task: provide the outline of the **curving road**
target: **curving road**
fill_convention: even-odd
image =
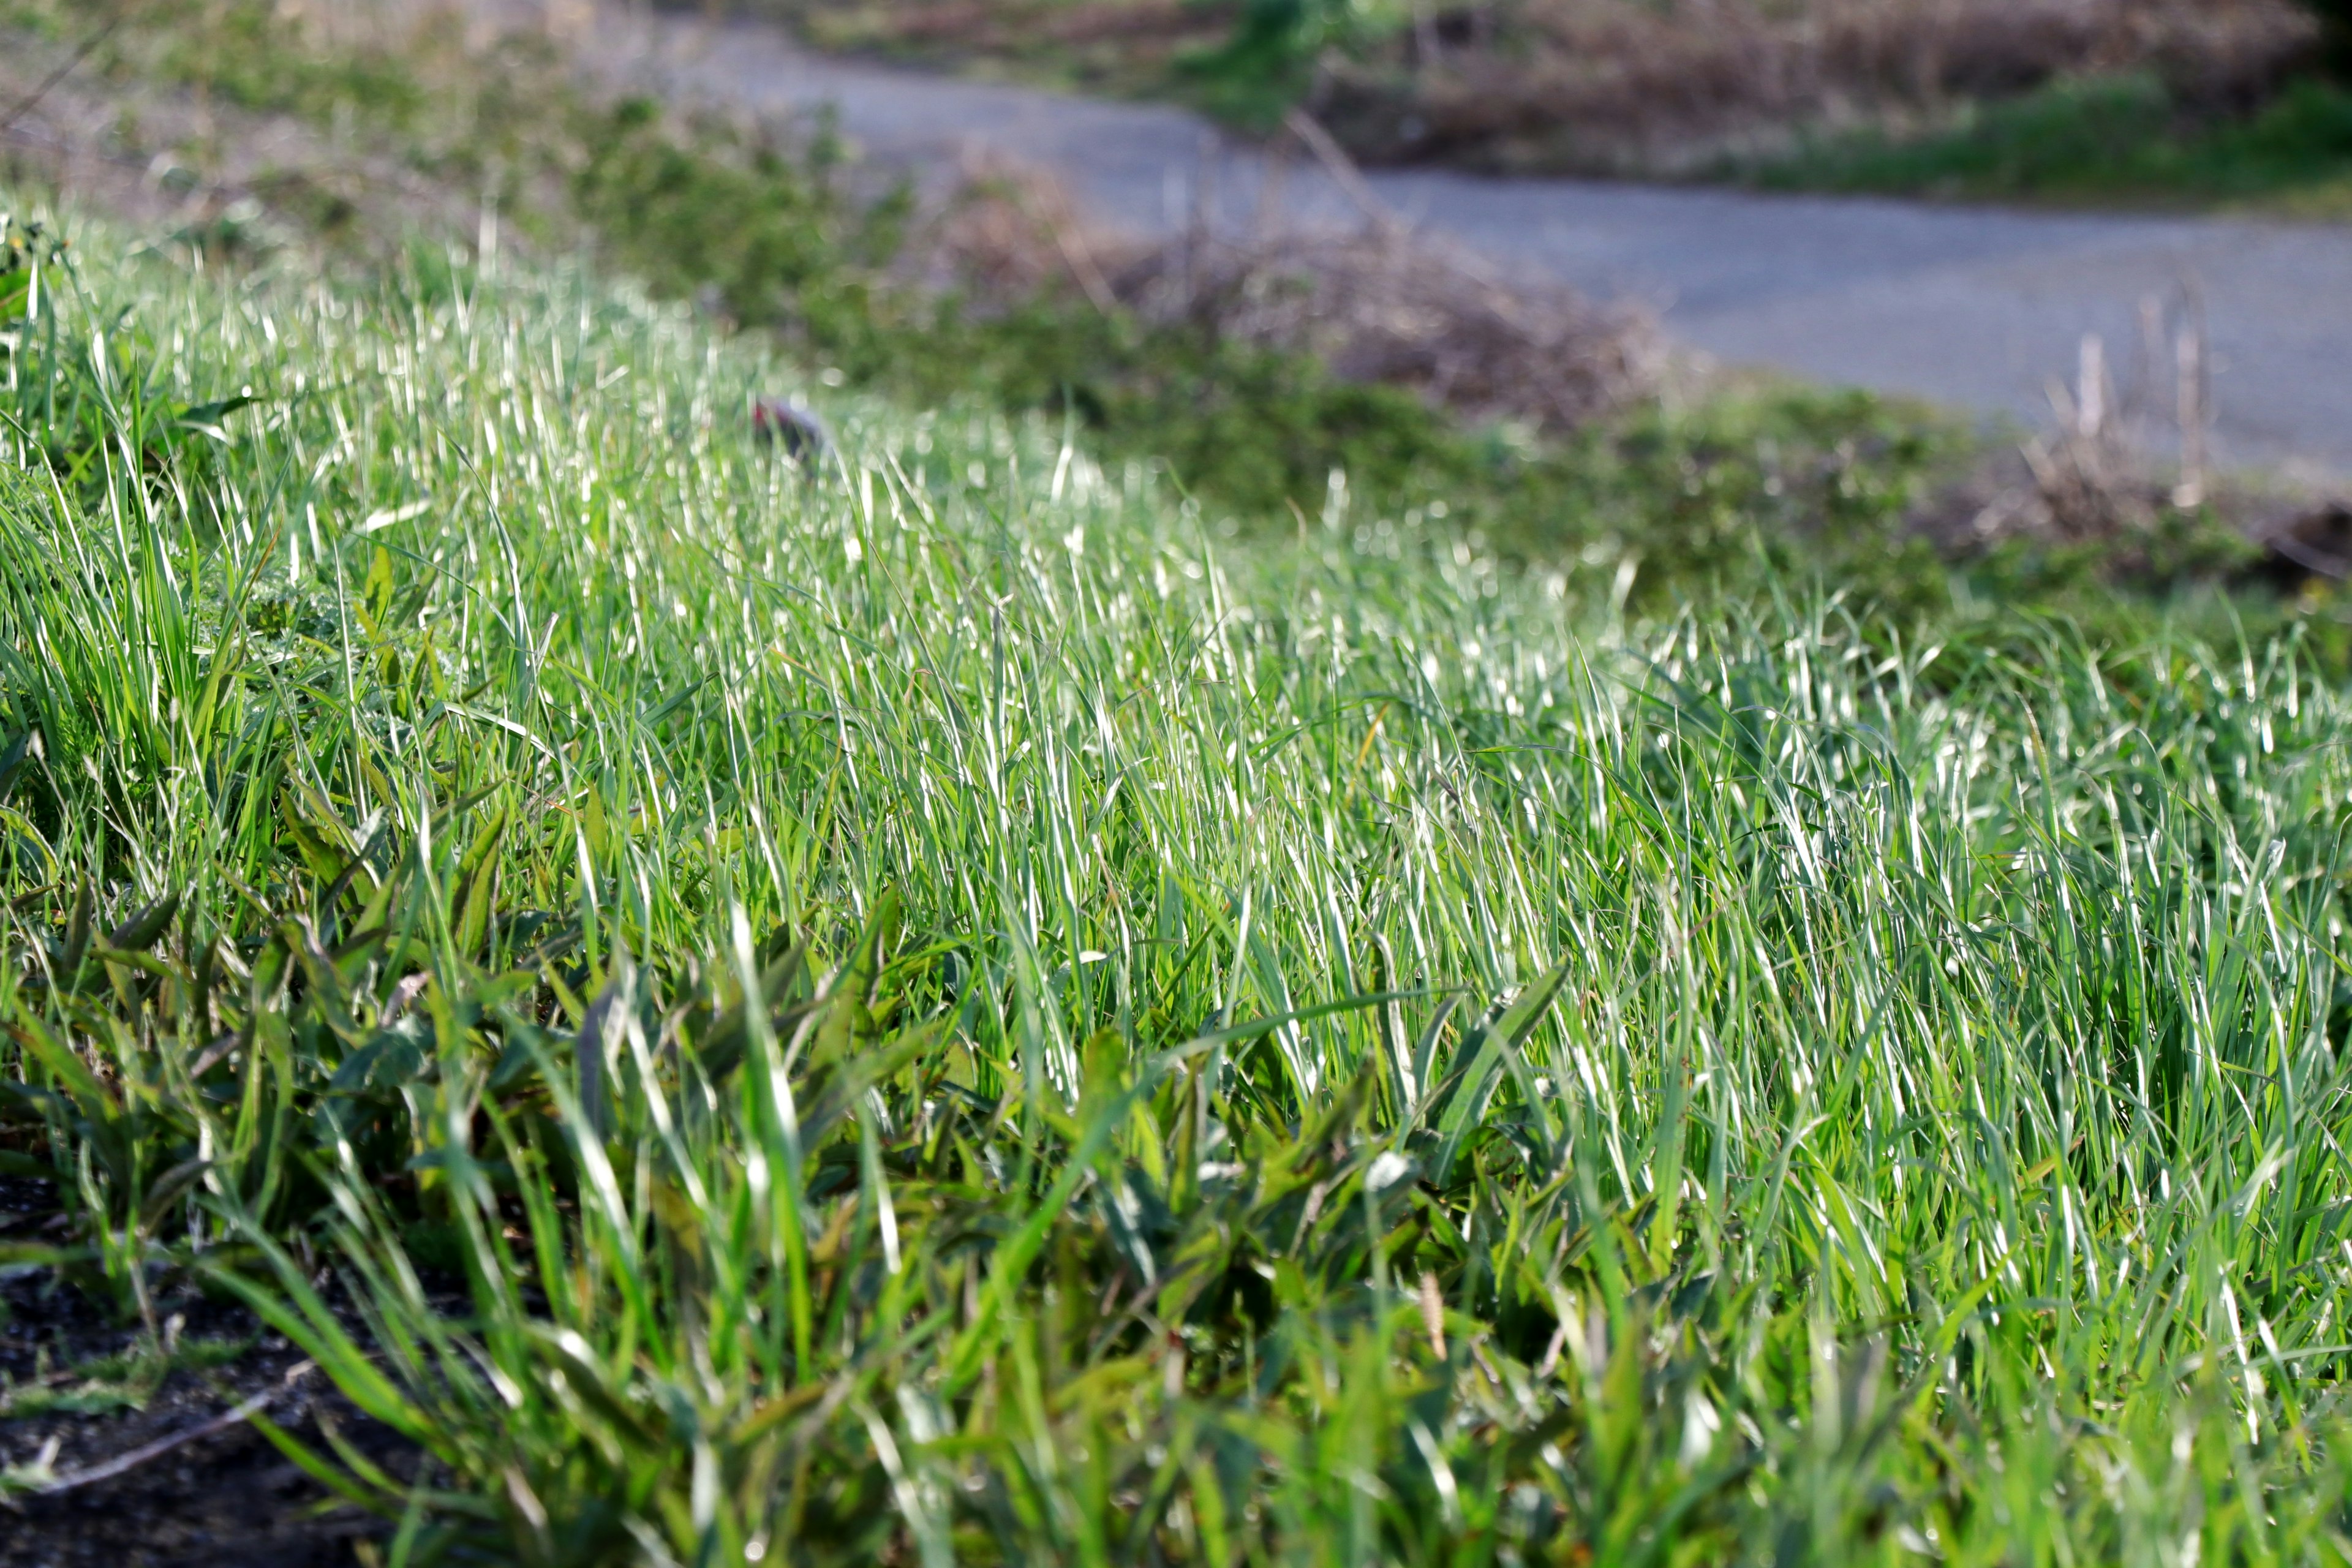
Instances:
[[[2205,314],[2217,460],[2337,477],[2352,475],[2352,226],[2221,219],[2072,215],[1554,180],[1492,180],[1446,172],[1371,172],[1369,184],[1393,208],[1506,264],[1539,268],[1601,297],[1633,295],[1655,303],[1675,338],[1726,363],[1758,365],[2045,424],[2052,382],[2072,376],[2084,334],[2098,333],[2127,382],[2147,353],[2146,300],[2179,314],[2195,298]],[[873,159],[924,170],[982,148],[1055,168],[1097,215],[1138,229],[1181,224],[1203,202],[1239,223],[1256,208],[1264,161],[1180,109],[1087,100],[1025,88],[933,77],[808,55],[774,27],[653,13],[605,0],[466,0],[479,16],[535,19],[561,31],[607,77],[682,100],[773,113],[832,107],[842,130]],[[1312,167],[1287,171],[1275,198],[1296,216],[1342,215],[1350,209],[1337,187]]]

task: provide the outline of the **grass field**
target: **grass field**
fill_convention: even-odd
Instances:
[[[758,345],[580,271],[412,259],[374,282],[196,269],[92,227],[67,266],[35,241],[11,274],[0,534],[8,963],[0,966],[0,1174],[48,1177],[62,1224],[0,1238],[0,1253],[151,1327],[192,1287],[250,1303],[406,1445],[404,1461],[319,1441],[303,1460],[385,1521],[373,1562],[679,1563],[2339,1562],[2347,1554],[2346,951],[2342,836],[2352,793],[2352,702],[2294,635],[2201,644],[2144,615],[2126,641],[2020,616],[1876,616],[1784,576],[1687,611],[1627,608],[1622,564],[1515,565],[1439,522],[1349,506],[1238,536],[1137,464],[1097,462],[1051,416],[824,393],[839,451],[804,472],[749,437],[746,399],[799,380]]]

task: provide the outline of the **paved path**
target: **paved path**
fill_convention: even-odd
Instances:
[[[2209,325],[2220,459],[2352,475],[2352,227],[2210,219],[2074,216],[1556,180],[1494,180],[1442,172],[1383,172],[1368,176],[1381,198],[1411,216],[1507,263],[1540,267],[1599,296],[1633,294],[1656,302],[1675,337],[1726,363],[1766,366],[2044,423],[2052,379],[2070,376],[2084,333],[2100,333],[2120,368],[2140,360],[2143,300],[2200,296]],[[1220,207],[1239,215],[1253,205],[1261,161],[1174,108],[1091,101],[1017,87],[935,78],[809,56],[771,26],[604,10],[612,0],[467,0],[478,8],[552,9],[608,70],[675,96],[769,111],[834,106],[842,130],[876,159],[940,168],[966,149],[987,148],[1055,168],[1097,214],[1133,227],[1182,222],[1208,178]],[[1285,206],[1307,214],[1345,209],[1336,188],[1314,173],[1293,172],[1279,185]]]

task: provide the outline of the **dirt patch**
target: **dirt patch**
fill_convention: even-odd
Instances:
[[[355,1411],[284,1341],[268,1333],[247,1311],[187,1289],[166,1290],[155,1305],[173,1354],[162,1358],[142,1322],[125,1322],[44,1268],[0,1270],[0,1470],[45,1470],[68,1479],[170,1443],[121,1474],[52,1495],[20,1495],[0,1501],[0,1568],[324,1568],[354,1561],[353,1543],[386,1533],[383,1521],[337,1502],[242,1421],[188,1442],[172,1443],[260,1395],[270,1395],[268,1415],[309,1445],[320,1444],[323,1421],[377,1462],[404,1474],[413,1462],[404,1443]],[[55,1211],[47,1183],[0,1178],[0,1217],[13,1239],[42,1229]]]

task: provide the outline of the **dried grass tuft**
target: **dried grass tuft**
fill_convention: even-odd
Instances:
[[[2054,421],[2036,437],[1981,465],[1934,497],[1912,521],[1948,559],[1964,561],[2016,542],[2096,558],[2110,577],[2157,580],[2183,574],[2237,577],[2250,572],[2284,591],[2313,581],[2352,581],[2352,501],[2306,479],[2218,472],[2210,465],[2208,437],[2212,414],[2202,321],[2193,297],[2168,308],[2154,299],[2145,301],[2139,361],[2118,395],[2104,342],[2086,336],[2074,384],[2050,388]]]
[[[1971,554],[2019,537],[2062,546],[2094,544],[2117,549],[2151,534],[2168,511],[2201,504],[2207,481],[2201,465],[2202,402],[2176,405],[2174,413],[2200,426],[2194,435],[2183,428],[2179,460],[2162,465],[2150,455],[2149,428],[2160,373],[2153,358],[2141,364],[2126,397],[2118,400],[2103,341],[2093,335],[2084,339],[2075,383],[2049,388],[2055,423],[1943,495],[1923,521],[1948,557]],[[2179,337],[2183,360],[2197,360],[2185,345],[2201,340],[2192,330]],[[2160,318],[2149,335],[2163,342]]]
[[[1191,328],[1212,341],[1314,355],[1343,381],[1402,386],[1470,419],[1518,419],[1554,431],[1574,428],[1654,391],[1667,365],[1664,340],[1650,312],[1626,304],[1600,305],[1555,280],[1501,274],[1479,256],[1372,211],[1356,226],[1297,226],[1266,216],[1242,233],[1200,224],[1167,240],[1148,241],[1095,227],[1048,175],[995,163],[975,167],[930,227],[922,262],[933,281],[959,288],[973,310],[1007,310],[1054,291],[1077,296],[1153,326]]]
[[[1369,224],[1356,230],[1278,232],[1239,238],[1200,237],[1157,248],[1119,271],[1113,289],[1146,319],[1191,321],[1223,339],[1315,354],[1343,380],[1408,386],[1433,403],[1474,417],[1516,416],[1552,429],[1573,428],[1650,390],[1663,368],[1661,342],[1647,313],[1626,306],[1599,307],[1566,286],[1538,280],[1504,281],[1461,248],[1401,229]]]

